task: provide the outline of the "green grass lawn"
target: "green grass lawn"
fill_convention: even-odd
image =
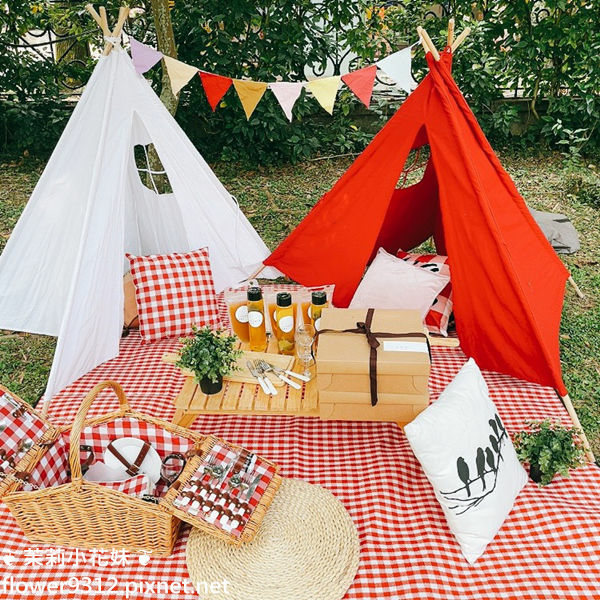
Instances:
[[[567,289],[561,331],[561,353],[564,377],[572,399],[595,452],[600,455],[600,180],[594,164],[576,168],[564,166],[560,154],[526,158],[505,156],[501,159],[528,203],[535,208],[568,214],[581,234],[582,248],[576,255],[562,257],[574,278],[586,295],[586,299],[580,300],[569,285]],[[318,199],[347,168],[351,158],[310,162],[293,166],[248,170],[232,164],[218,164],[214,166],[216,173],[227,187],[238,199],[242,208],[271,249],[292,230]],[[30,402],[35,402],[43,392],[50,367],[54,341],[38,336],[0,332],[0,382]],[[8,238],[43,168],[43,164],[30,161],[15,165],[4,164],[0,170],[0,250]]]

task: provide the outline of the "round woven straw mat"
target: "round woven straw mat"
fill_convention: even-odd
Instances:
[[[210,536],[197,529],[192,530],[187,544],[186,557],[190,577],[202,599],[214,600],[340,600],[346,593],[356,574],[359,562],[359,543],[356,528],[341,502],[327,489],[298,480],[284,479],[253,541],[238,547]],[[225,590],[221,584],[211,595],[210,582],[228,582]]]

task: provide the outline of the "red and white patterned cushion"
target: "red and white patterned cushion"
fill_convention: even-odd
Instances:
[[[136,291],[136,300],[138,308],[140,333],[143,341],[148,342],[170,337],[191,334],[192,325],[216,327],[220,325],[217,302],[207,247],[187,253],[177,253],[162,255],[136,256],[127,254]]]
[[[439,333],[446,336],[450,317],[452,313],[453,304],[452,297],[452,285],[451,280],[438,295],[435,300],[425,318],[425,323],[429,331],[433,333]],[[447,256],[431,254],[422,254],[408,253],[398,249],[397,257],[425,269],[450,277],[450,269]]]

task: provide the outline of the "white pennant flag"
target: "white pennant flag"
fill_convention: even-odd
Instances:
[[[402,50],[390,55],[376,63],[379,68],[383,71],[403,89],[409,94],[417,85],[413,78],[411,73],[412,53],[414,44]]]
[[[163,59],[168,73],[171,86],[174,95],[177,95],[181,90],[194,76],[198,72],[197,68],[187,64],[168,56],[164,55]]]
[[[302,90],[304,83],[302,82],[274,82],[269,84],[269,87],[275,96],[289,121],[292,122],[292,110]]]

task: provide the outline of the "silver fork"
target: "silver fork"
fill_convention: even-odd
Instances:
[[[263,372],[267,373],[268,372],[272,373],[282,381],[292,387],[299,390],[302,386],[296,382],[293,381],[280,372],[276,371],[272,365],[263,360],[258,360],[262,368]]]
[[[270,395],[277,395],[278,392],[270,378],[267,376],[266,371],[263,367],[261,360],[255,360],[254,365],[259,374],[263,377],[265,384],[269,390]]]

